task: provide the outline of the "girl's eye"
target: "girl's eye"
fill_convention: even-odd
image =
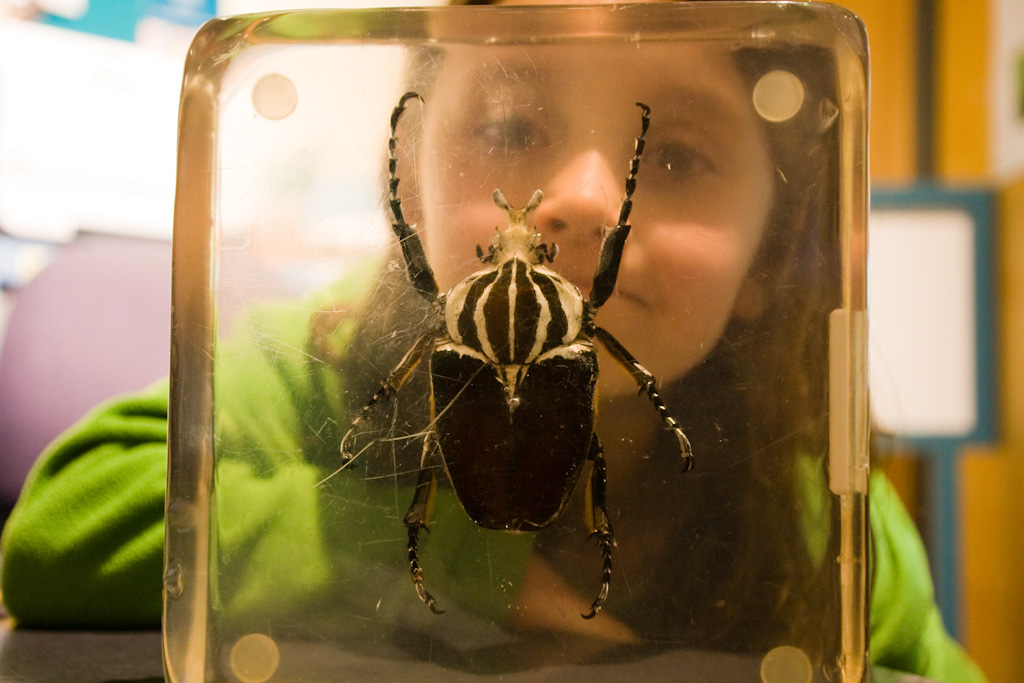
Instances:
[[[478,126],[474,132],[477,137],[489,152],[521,153],[536,147],[542,142],[543,133],[534,123],[525,117],[517,116],[511,116],[504,118],[488,121]]]
[[[651,162],[664,178],[682,181],[706,173],[714,172],[718,169],[713,159],[695,146],[682,141],[674,141],[665,143],[654,147]]]

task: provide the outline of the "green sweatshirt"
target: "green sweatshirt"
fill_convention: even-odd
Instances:
[[[3,533],[3,602],[20,626],[67,628],[156,628],[160,622],[167,441],[168,386],[164,381],[145,392],[102,405],[66,433],[41,456]],[[296,421],[308,419],[311,396],[326,397],[328,406],[341,393],[322,363],[315,364],[304,349],[309,314],[279,311],[247,318],[249,341],[281,329],[295,329],[295,337],[270,343],[242,344],[229,353],[257,356],[235,365],[245,372],[218,374],[218,396],[244,395],[246,409],[230,413],[231,424],[218,424],[218,450],[225,454],[258,441],[266,462],[255,468],[225,459],[218,464],[218,480],[232,483],[217,490],[224,519],[241,518],[245,523],[221,530],[221,548],[248,548],[236,561],[222,557],[223,565],[236,568],[221,586],[236,612],[264,609],[271,594],[283,603],[317,593],[338,556],[328,545],[343,543],[374,549],[362,539],[318,533],[315,490],[324,470],[308,462],[309,444],[295,444]],[[984,676],[944,629],[934,598],[925,552],[913,523],[884,476],[872,475],[870,499],[874,558],[870,633],[871,663],[952,683],[983,682]],[[472,553],[481,536],[462,514],[443,521],[447,505],[439,504],[437,512],[451,535],[449,545]],[[252,555],[261,545],[248,542],[258,537],[270,553],[289,547],[288,563],[280,563],[282,576],[246,573],[246,567],[277,566]],[[448,570],[435,572],[442,594],[446,584],[479,585],[479,580],[459,576],[458,556],[447,560]],[[529,552],[516,552],[515,544],[498,565],[511,577],[520,572]],[[476,605],[506,599],[499,591],[482,590],[471,598]],[[337,457],[337,434],[324,438],[325,448]],[[408,574],[398,570],[394,578],[409,595]],[[407,503],[412,491],[395,496]],[[485,583],[501,583],[501,577],[490,576]]]

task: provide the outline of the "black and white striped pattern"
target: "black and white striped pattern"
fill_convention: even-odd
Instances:
[[[445,308],[446,328],[453,342],[477,352],[485,359],[496,365],[526,365],[533,362],[546,352],[569,344],[579,337],[582,318],[583,299],[578,288],[553,271],[530,263],[520,256],[514,256],[492,268],[476,273],[455,286],[448,295]]]

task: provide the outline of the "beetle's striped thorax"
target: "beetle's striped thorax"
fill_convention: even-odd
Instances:
[[[531,363],[547,351],[570,343],[579,337],[582,319],[583,298],[577,287],[553,271],[516,256],[472,275],[456,285],[446,298],[445,315],[447,330],[453,342],[476,351],[496,365],[525,365]]]

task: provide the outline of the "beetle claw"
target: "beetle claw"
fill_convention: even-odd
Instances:
[[[607,581],[603,581],[599,594],[592,604],[589,612],[585,614],[581,614],[581,617],[585,619],[592,619],[600,612],[607,599],[609,592],[609,584]]]
[[[440,615],[445,613],[445,610],[439,609],[436,604],[436,599],[426,590],[421,581],[417,581],[415,584],[417,593],[419,597],[435,615]]]
[[[596,537],[602,554],[603,562],[601,586],[598,595],[593,602],[589,612],[581,615],[584,619],[593,619],[604,605],[609,594],[612,572],[612,554],[616,544],[613,533],[610,528],[595,530],[589,537]]]
[[[342,440],[340,449],[341,461],[341,466],[344,467],[348,466],[356,457],[352,454],[351,445],[351,435],[353,430],[350,429],[346,434]]]

